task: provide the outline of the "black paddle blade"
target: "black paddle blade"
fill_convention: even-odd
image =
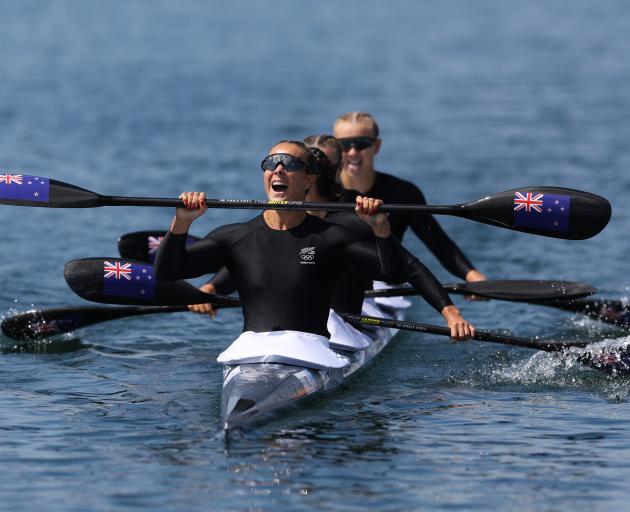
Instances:
[[[30,341],[41,340],[52,336],[69,332],[98,323],[125,317],[187,310],[186,306],[165,307],[161,306],[152,307],[134,306],[110,307],[86,306],[70,306],[32,311],[9,317],[3,320],[0,326],[4,334],[14,339],[22,341]]]
[[[123,258],[135,259],[136,260],[153,264],[155,259],[156,252],[159,245],[166,233],[164,230],[153,230],[149,231],[141,231],[129,233],[122,236],[118,241],[118,247],[120,254]],[[188,234],[186,246],[199,241],[199,238]]]
[[[0,204],[36,207],[63,208],[81,208],[101,206],[100,195],[85,189],[49,178],[7,172],[0,175]]]
[[[489,280],[469,283],[460,286],[458,290],[483,297],[501,300],[521,302],[546,302],[580,298],[596,293],[597,289],[585,283],[566,281],[544,280]]]
[[[536,304],[551,305],[555,302],[563,302],[581,298],[597,292],[596,288],[584,283],[567,281],[545,280],[490,280],[481,282],[444,284],[445,291],[462,295],[475,295],[491,299],[522,302],[530,302]],[[420,295],[420,291],[408,286],[393,288],[365,291],[365,297],[387,297]]]
[[[542,187],[525,187],[502,192],[473,202],[460,205],[457,215],[481,222],[523,232],[557,238],[576,240],[588,239],[599,233],[609,222],[611,215],[611,205],[605,198],[586,192],[566,188]]]
[[[630,308],[627,302],[619,300],[603,299],[595,300],[582,300],[558,302],[544,302],[543,305],[552,307],[571,312],[582,314],[596,320],[615,325],[624,328],[630,328]]]
[[[70,288],[80,297],[93,302],[112,304],[145,305],[161,305],[170,306],[209,303],[226,306],[232,306],[240,303],[236,298],[207,294],[184,281],[165,282],[156,280],[152,266],[146,263],[115,258],[86,258],[65,263],[64,276]]]
[[[59,308],[45,311],[32,311],[9,317],[3,320],[0,327],[4,334],[16,340],[29,341],[34,341],[75,330],[81,326],[80,321],[80,316],[71,311],[75,308]]]

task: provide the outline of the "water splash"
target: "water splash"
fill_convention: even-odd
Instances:
[[[597,396],[616,402],[626,401],[630,395],[630,336],[595,341],[584,348],[572,348],[559,352],[536,352],[526,358],[522,358],[523,352],[503,349],[493,353],[493,357],[485,359],[486,363],[482,367],[470,370],[463,375],[459,372],[451,375],[448,380],[459,385],[464,384],[475,388],[494,389],[515,388],[525,392],[537,392],[569,389],[592,392]]]

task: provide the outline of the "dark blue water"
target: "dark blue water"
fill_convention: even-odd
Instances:
[[[450,217],[442,223],[482,272],[493,278],[560,278],[591,282],[607,297],[626,297],[629,285],[627,253],[630,218],[626,205],[630,187],[630,12],[625,2],[554,1],[504,2],[497,0],[426,2],[286,2],[257,2],[3,2],[0,7],[0,169],[49,176],[105,194],[175,197],[180,191],[200,189],[215,197],[262,198],[259,161],[275,140],[329,131],[336,116],[351,109],[371,111],[380,123],[384,141],[377,167],[418,183],[433,204],[450,204],[525,185],[558,185],[583,189],[609,197],[615,211],[608,229],[590,241],[572,242],[534,237]],[[228,444],[217,436],[221,374],[215,358],[239,332],[242,319],[237,311],[223,311],[215,322],[185,313],[122,320],[94,326],[64,340],[24,350],[2,337],[0,361],[0,508],[6,510],[367,510],[488,510],[626,510],[630,474],[629,380],[602,375],[561,357],[477,342],[457,345],[431,335],[401,334],[370,368],[342,388]],[[2,206],[0,307],[3,317],[32,308],[85,304],[64,285],[62,265],[72,258],[116,255],[116,238],[129,231],[167,228],[172,212],[164,209],[110,208],[71,211]],[[623,332],[550,309],[498,302],[471,303],[456,299],[463,312],[482,329],[508,329],[517,335],[624,341]],[[196,235],[228,222],[251,218],[252,212],[214,210],[196,224]],[[411,235],[406,242],[445,281],[454,281]],[[440,324],[440,316],[417,300],[410,319]]]

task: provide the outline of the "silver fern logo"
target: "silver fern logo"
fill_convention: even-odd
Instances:
[[[315,247],[308,247],[300,249],[300,264],[315,264],[315,258],[316,254],[315,251]]]

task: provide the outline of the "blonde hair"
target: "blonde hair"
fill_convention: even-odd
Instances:
[[[378,138],[379,134],[379,128],[377,123],[375,119],[371,114],[357,111],[354,111],[343,114],[337,118],[333,126],[336,127],[338,123],[343,122],[355,123],[360,124],[366,124],[371,127],[374,138]]]

